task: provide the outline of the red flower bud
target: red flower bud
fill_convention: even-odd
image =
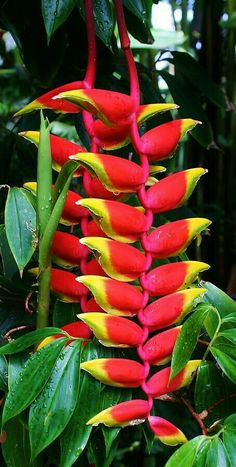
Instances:
[[[195,187],[197,182],[201,176],[207,172],[206,169],[200,168],[194,168],[172,174],[166,177],[149,188],[147,192],[147,206],[155,213],[159,213],[174,209],[180,207],[189,198],[193,191]]]
[[[142,342],[143,336],[143,332],[142,328],[132,321],[125,318],[119,316],[109,315],[105,313],[86,313],[82,314],[78,314],[78,318],[85,322],[92,330],[97,338],[104,346],[111,347],[138,347]]]
[[[169,367],[163,369],[155,374],[147,381],[146,386],[147,393],[153,397],[153,398],[157,398],[168,393],[173,392],[182,388],[190,384],[197,369],[201,362],[201,360],[190,360],[187,364],[173,379],[169,380],[170,376],[171,368]]]
[[[145,356],[145,360],[149,362],[150,364],[155,365],[162,365],[168,362],[171,358],[172,353],[175,345],[176,340],[181,329],[181,326],[177,327],[174,327],[158,334],[153,337],[147,341],[143,347],[143,349]]]
[[[206,292],[206,289],[200,288],[191,288],[189,289],[180,291],[163,297],[149,304],[139,315],[139,319],[143,325],[148,327],[150,331],[158,330],[172,325],[182,320],[191,310],[193,306],[196,299],[197,299]]]
[[[141,400],[132,400],[118,404],[112,407],[109,407],[90,419],[87,423],[87,425],[93,425],[95,426],[101,423],[111,427],[119,426],[123,426],[134,425],[139,424],[145,421],[148,416],[150,411],[148,402],[140,399]]]
[[[148,419],[150,427],[155,434],[156,439],[157,438],[163,443],[167,445],[174,446],[187,442],[187,439],[181,430],[180,430],[174,425],[170,422],[160,417],[152,416],[151,415]]]
[[[92,258],[92,259],[85,264],[84,263],[83,270],[83,274],[88,275],[92,275],[107,276],[106,272],[105,272],[99,263],[96,258]]]
[[[143,300],[143,295],[137,287],[112,279],[105,277],[93,275],[86,275],[75,278],[78,282],[84,284],[93,294],[97,303],[108,313],[123,316],[135,316],[142,306]]]
[[[151,296],[160,296],[167,295],[190,286],[190,285],[196,278],[199,273],[205,270],[209,269],[209,265],[205,263],[196,261],[185,261],[181,262],[177,262],[167,264],[157,267],[149,272],[143,277],[142,282],[142,286],[148,291]]]
[[[87,371],[94,377],[103,383],[111,386],[120,387],[138,387],[144,382],[145,376],[144,367],[139,363],[133,360],[116,358],[101,358],[99,359],[91,360],[83,363],[79,366],[83,369]]]
[[[87,247],[81,244],[79,238],[74,235],[60,231],[56,231],[54,237],[51,250],[52,252],[54,262],[59,265],[66,268],[68,267],[79,266],[81,258],[86,258],[88,250]]]
[[[146,270],[146,260],[145,255],[135,248],[129,245],[116,241],[99,237],[86,237],[79,240],[82,244],[95,251],[95,255],[104,271],[111,277],[123,281],[132,281],[137,279],[140,275],[140,274]]]

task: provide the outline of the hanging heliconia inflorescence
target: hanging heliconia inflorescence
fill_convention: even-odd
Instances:
[[[179,256],[194,238],[207,228],[210,223],[208,219],[197,218],[183,219],[153,228],[153,214],[163,213],[181,206],[190,196],[198,180],[207,171],[202,168],[195,168],[168,175],[159,181],[152,176],[165,169],[156,163],[172,156],[183,136],[200,122],[188,118],[175,120],[156,127],[140,136],[139,127],[144,121],[155,114],[176,108],[175,104],[155,104],[140,105],[140,94],[137,72],[126,28],[121,0],[114,0],[120,40],[128,68],[130,79],[130,95],[94,88],[96,65],[96,50],[92,0],[86,0],[85,5],[88,36],[88,65],[84,81],[68,84],[47,93],[32,102],[18,112],[17,116],[38,109],[49,108],[59,112],[82,112],[84,124],[90,139],[90,151],[57,136],[50,135],[52,163],[55,170],[59,171],[65,162],[71,159],[78,162],[78,168],[74,175],[82,178],[83,188],[87,199],[69,190],[61,220],[66,225],[79,224],[83,235],[81,239],[70,233],[57,231],[53,239],[52,252],[54,263],[64,268],[80,266],[81,274],[78,278],[73,272],[52,268],[51,289],[64,301],[80,303],[82,312],[78,316],[80,321],[71,324],[71,335],[89,338],[91,330],[102,345],[112,347],[132,347],[137,349],[137,361],[123,358],[103,358],[82,362],[81,368],[106,385],[127,388],[142,387],[143,399],[131,400],[109,407],[86,422],[90,425],[104,424],[112,427],[131,425],[147,420],[156,437],[166,444],[173,445],[187,441],[185,435],[174,425],[161,417],[153,415],[153,400],[188,385],[201,360],[189,361],[179,374],[170,380],[170,366],[159,369],[150,375],[150,366],[159,366],[169,362],[181,327],[179,323],[191,311],[195,301],[206,291],[202,288],[191,286],[198,274],[209,268],[207,264],[197,261],[177,261],[153,267],[151,261]],[[126,146],[130,141],[139,159],[139,164],[119,156],[101,153]],[[20,135],[39,145],[39,132],[27,131]],[[131,193],[136,194],[139,205],[130,207],[128,200]],[[35,191],[37,185],[29,183],[28,188]],[[94,253],[94,259],[88,259],[90,251]]]

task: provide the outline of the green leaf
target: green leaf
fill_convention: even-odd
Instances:
[[[29,436],[27,427],[17,417],[7,422],[5,428],[7,435],[6,442],[2,444],[2,451],[5,462],[8,467],[25,467],[30,465],[34,466],[30,462],[30,453]]]
[[[236,414],[233,414],[225,419],[224,421],[223,442],[225,446],[227,453],[231,463],[231,467],[236,467],[236,445],[235,441],[236,433]]]
[[[154,41],[153,36],[147,22],[135,15],[131,12],[129,10],[125,10],[125,18],[128,30],[131,35],[140,42],[146,44],[153,44]]]
[[[174,349],[172,357],[171,370],[171,378],[177,375],[183,368],[190,359],[192,353],[196,345],[205,319],[207,315],[211,312],[213,307],[209,305],[201,305],[184,323],[178,336]]]
[[[0,356],[0,390],[2,391],[6,391],[8,383],[8,369],[7,362],[5,358],[6,357]]]
[[[72,322],[77,321],[77,316],[81,311],[80,304],[76,303],[69,303],[61,302],[60,300],[56,300],[55,305],[53,311],[53,326],[57,327],[61,327]]]
[[[226,29],[236,28],[236,12],[233,12],[228,18],[227,20],[221,20],[219,23],[222,28],[228,28]]]
[[[158,72],[166,82],[173,99],[176,104],[180,105],[178,112],[180,118],[192,118],[201,121],[203,125],[199,125],[190,133],[203,147],[208,148],[215,145],[214,141],[212,128],[209,120],[206,114],[201,105],[200,97],[197,89],[193,87],[190,82],[186,82],[186,79],[180,75],[174,76],[169,73],[165,71],[160,71]]]
[[[218,335],[219,338],[222,337],[226,339],[234,344],[236,344],[236,328],[231,328],[233,329],[228,329],[220,332]]]
[[[210,350],[212,354],[216,360],[218,364],[229,379],[235,383],[236,383],[236,350],[235,346],[225,345],[220,344],[219,342],[217,346],[217,339],[212,346],[211,345]]]
[[[19,269],[21,273],[29,261],[36,247],[35,237],[36,227],[36,214],[34,209],[28,200],[28,199],[24,193],[24,189],[17,188],[16,187],[10,189],[8,193],[5,210],[5,222],[6,234],[9,246]]]
[[[12,383],[5,402],[3,413],[3,425],[10,419],[22,412],[25,408],[29,406],[42,390],[50,376],[51,372],[60,353],[67,340],[63,338],[54,341],[33,354],[27,361],[23,367],[17,379]]]
[[[49,40],[57,29],[64,23],[72,11],[75,6],[77,2],[76,0],[41,0],[41,4],[42,12],[43,17],[48,39]]]
[[[227,110],[227,103],[224,92],[222,90],[219,85],[218,85],[210,78],[205,70],[201,66],[189,53],[185,52],[174,51],[170,53],[172,54],[173,58],[166,58],[169,62],[174,64],[177,70],[178,70],[201,91],[204,96],[216,105],[221,108]]]
[[[2,261],[3,266],[4,276],[8,277],[10,280],[18,270],[18,268],[13,256],[7,240],[6,233],[4,226],[1,227],[3,227],[0,232],[0,253]]]
[[[80,370],[80,359],[82,342],[75,341],[63,349],[52,371],[50,378],[37,398],[31,406],[29,416],[29,429],[31,449],[33,459],[47,446],[53,442],[61,433],[64,429],[72,415],[77,401],[79,384]]]
[[[93,6],[96,34],[110,50],[111,48],[111,39],[114,27],[113,13],[113,9],[110,1],[108,0],[93,0]],[[79,0],[78,5],[79,11],[84,20],[85,19],[84,0]]]
[[[34,344],[38,343],[48,336],[52,336],[56,334],[63,334],[67,336],[66,332],[58,328],[48,327],[49,328],[44,328],[33,331],[26,334],[16,339],[5,345],[0,348],[0,355],[8,355],[23,351]]]
[[[146,18],[147,11],[146,10],[146,6],[144,0],[136,0],[135,2],[132,0],[123,0],[123,2],[122,2],[126,8],[127,8],[136,16],[142,21],[144,21]]]
[[[207,289],[207,291],[205,295],[204,294],[204,299],[209,302],[218,309],[218,310],[220,314],[223,318],[231,314],[235,316],[236,314],[236,302],[220,289],[211,283],[209,282],[201,281],[201,286]]]
[[[99,411],[98,408],[101,384],[95,380],[87,373],[83,371],[81,373],[79,394],[74,412],[68,424],[60,437],[61,445],[61,458],[60,467],[70,467],[80,455],[86,446],[92,430],[92,426],[86,426],[86,422]],[[97,349],[93,342],[85,346],[82,353],[82,361],[85,361],[98,358],[99,357]]]
[[[216,367],[215,363],[207,361],[203,361],[199,367],[196,379],[194,401],[195,399],[195,408],[197,413],[201,413],[202,411],[212,407],[204,421],[207,426],[209,426],[216,421],[228,415],[236,410],[236,398],[228,397],[235,393],[236,393],[236,386],[223,374],[221,370]],[[214,407],[214,403],[221,401],[221,402]],[[225,401],[221,400],[225,398]]]
[[[166,467],[187,467],[185,466],[193,467],[197,467],[196,460],[198,456],[199,452],[201,452],[209,441],[209,438],[206,436],[198,436],[193,439],[182,446],[172,455],[165,466]]]
[[[206,463],[206,467],[218,466],[223,467],[231,467],[231,463],[229,460],[225,447],[220,438],[216,438],[211,440],[209,448],[207,455]]]

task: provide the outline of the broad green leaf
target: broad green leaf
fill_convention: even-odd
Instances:
[[[203,125],[199,125],[190,133],[202,146],[207,148],[215,146],[212,128],[209,120],[205,112],[201,106],[200,101],[200,96],[196,88],[195,88],[180,75],[176,75],[174,76],[169,73],[165,71],[160,71],[158,72],[166,82],[167,85],[175,103],[181,106],[178,112],[179,118],[192,118],[201,121]]]
[[[48,336],[52,336],[56,334],[63,334],[67,336],[66,332],[58,328],[48,327],[49,328],[44,328],[33,331],[26,334],[12,341],[4,346],[0,347],[0,355],[8,355],[23,351],[34,344],[38,343]]]
[[[79,384],[80,370],[81,342],[75,341],[62,350],[51,373],[50,377],[40,394],[31,406],[29,417],[29,429],[31,449],[33,459],[47,446],[53,442],[61,433],[67,424],[73,413],[77,401]]]
[[[64,23],[72,11],[75,6],[77,2],[76,0],[41,0],[42,13],[47,34],[48,40],[52,37],[53,33]]]
[[[12,383],[5,402],[2,419],[4,424],[10,419],[22,412],[25,408],[29,406],[42,390],[50,376],[51,372],[60,353],[67,340],[68,339],[61,338],[54,341],[33,354],[27,361],[23,367],[17,379]]]
[[[228,329],[220,332],[218,335],[219,338],[222,337],[225,339],[226,339],[234,344],[236,344],[236,328],[231,328],[233,329]]]
[[[131,35],[140,42],[146,44],[152,44],[154,41],[152,34],[147,21],[143,18],[141,19],[130,11],[126,9],[125,13],[125,17],[128,30]]]
[[[223,442],[227,452],[229,458],[231,463],[231,467],[236,467],[236,445],[235,441],[236,433],[236,414],[233,414],[225,419],[224,421]]]
[[[4,226],[3,227],[0,232],[0,253],[2,261],[4,276],[5,276],[10,279],[11,279],[18,270],[18,268],[8,243]]]
[[[209,282],[201,281],[201,286],[207,289],[207,291],[205,295],[204,294],[204,299],[209,302],[218,309],[219,312],[222,318],[223,318],[231,314],[236,316],[236,302],[220,289],[213,284]]]
[[[0,390],[2,391],[6,391],[8,383],[8,369],[7,362],[4,356],[0,356]]]
[[[10,355],[9,359],[8,368],[8,386],[10,390],[12,388],[11,387],[15,382],[18,378],[23,368],[27,361],[30,357],[30,355],[29,351],[25,351],[27,352],[21,352],[18,354]]]
[[[144,0],[136,0],[135,2],[131,0],[123,0],[123,2],[122,2],[126,8],[127,8],[136,16],[142,21],[144,21],[146,18],[147,11],[146,10],[146,6]]]
[[[206,316],[204,322],[204,326],[210,338],[213,339],[218,331],[221,325],[222,321],[219,313],[216,307],[210,306],[210,311]]]
[[[210,349],[210,350],[215,359],[222,370],[230,380],[236,383],[236,350],[235,346],[223,345],[214,343],[213,347],[212,345]]]
[[[209,443],[209,438],[206,436],[198,436],[193,439],[182,446],[172,455],[165,466],[166,467],[187,467],[185,466],[192,467],[197,467],[196,460],[198,456],[199,452],[203,450],[207,443]]]
[[[171,63],[173,63],[177,70],[181,71],[181,73],[195,85],[203,94],[208,99],[221,108],[227,110],[227,102],[223,90],[210,78],[205,70],[201,66],[189,53],[185,52],[174,51],[170,53],[172,54],[173,58],[166,58]]]
[[[151,430],[149,425],[147,421],[146,421],[140,425],[141,428],[144,435],[145,440],[146,444],[146,448],[149,455],[152,451],[153,445],[155,438],[154,432]]]
[[[7,434],[6,442],[2,444],[2,451],[4,459],[6,463],[7,467],[25,467],[30,465],[34,466],[35,465],[30,463],[30,453],[29,436],[27,427],[17,417],[7,422],[5,428],[4,428]]]
[[[16,188],[17,187],[9,189],[5,210],[5,222],[6,234],[9,246],[19,269],[21,273],[26,265],[29,261],[36,247],[36,240],[35,236],[36,228],[36,214],[34,209],[28,200],[24,192],[24,189]]]
[[[220,438],[216,438],[211,440],[207,455],[206,463],[206,467],[218,466],[223,467],[231,467],[231,463],[228,457],[225,447]]]
[[[108,48],[111,49],[111,39],[114,27],[113,13],[113,9],[110,0],[93,0],[93,7],[95,23],[96,32],[97,36],[101,39]],[[78,5],[79,11],[82,17],[85,19],[85,15],[84,4],[83,0],[79,0]]]
[[[105,444],[106,456],[107,458],[109,455],[110,451],[112,448],[115,440],[119,434],[121,429],[119,428],[114,428],[103,426],[102,427],[102,431],[104,439]]]
[[[213,362],[203,361],[199,367],[196,379],[194,401],[195,399],[195,408],[197,413],[201,413],[202,411],[212,407],[204,421],[204,422],[208,427],[214,422],[236,411],[236,398],[230,398],[229,396],[236,393],[236,387],[222,372]],[[221,402],[214,407],[214,403]],[[225,398],[225,401],[221,400]]]
[[[115,439],[110,450],[108,454],[106,454],[106,450],[104,444],[101,427],[97,427],[97,429],[93,432],[91,437],[89,441],[88,447],[89,457],[91,457],[92,462],[97,466],[95,467],[110,467],[111,464],[116,454],[118,446],[119,440],[118,438]]]
[[[201,305],[184,323],[178,336],[174,349],[172,357],[171,370],[171,378],[177,375],[183,368],[190,359],[192,353],[196,345],[205,319],[208,313],[211,313],[213,307],[209,305]]]
[[[65,325],[78,320],[77,316],[80,312],[81,314],[81,309],[80,304],[73,303],[69,303],[61,302],[60,300],[56,300],[55,305],[53,311],[53,325],[56,327],[61,327]]]
[[[92,426],[86,426],[86,422],[94,415],[99,412],[98,408],[101,384],[90,376],[88,373],[83,371],[81,373],[79,394],[74,412],[70,420],[60,438],[61,446],[61,458],[60,467],[71,467],[83,451],[89,439],[92,430]],[[99,357],[97,349],[93,342],[85,346],[82,353],[82,360],[85,361],[97,358]]]

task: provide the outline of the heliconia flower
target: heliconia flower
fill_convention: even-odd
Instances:
[[[109,200],[114,200],[119,199],[125,195],[120,194],[118,195],[110,191],[106,188],[105,187],[100,180],[96,178],[91,176],[91,174],[87,171],[85,176],[83,178],[83,186],[86,193],[89,197]]]
[[[53,257],[53,262],[65,268],[71,267],[79,265],[82,258],[86,258],[87,254],[88,254],[88,250],[85,246],[80,243],[80,239],[74,235],[60,231],[56,231],[54,236],[52,245],[51,250]]]
[[[61,329],[67,332],[70,336],[83,339],[89,339],[92,337],[92,333],[90,329],[85,323],[77,321],[78,322],[73,322],[68,324],[61,327]],[[37,350],[39,350],[52,341],[58,338],[65,337],[65,335],[63,334],[54,334],[56,335],[49,336],[44,339],[40,343],[37,347]],[[71,339],[67,344],[68,346],[68,344],[73,341]]]
[[[151,209],[155,213],[159,213],[174,209],[182,206],[192,193],[200,177],[208,171],[202,168],[193,168],[187,170],[176,173],[170,175],[158,182],[147,190],[146,197],[146,206]]]
[[[141,327],[134,322],[128,319],[119,316],[109,315],[105,313],[98,313],[94,312],[88,313],[87,312],[76,316],[80,319],[86,323],[94,333],[94,334],[101,344],[107,347],[138,347],[142,343],[143,335],[143,331]]]
[[[185,135],[189,131],[194,128],[197,124],[202,123],[198,121],[190,119],[181,119],[168,122],[158,126],[148,131],[141,137],[142,145],[142,152],[145,153],[150,161],[154,161],[166,159],[172,155],[176,149],[180,141]]]
[[[145,181],[143,169],[136,163],[120,157],[97,153],[79,153],[69,157],[79,162],[93,175],[95,174],[105,187],[105,188],[114,193],[117,194],[121,192],[136,192]]]
[[[108,277],[106,273],[99,263],[96,258],[92,258],[90,261],[86,262],[83,266],[83,274],[88,275],[96,275]]]
[[[61,92],[68,91],[72,89],[79,89],[83,88],[83,82],[79,81],[74,82],[65,84],[52,90],[47,92],[40,96],[36,99],[25,106],[14,114],[14,118],[31,112],[35,110],[46,109],[51,109],[57,112],[66,113],[76,113],[80,112],[80,108],[76,104],[68,102],[63,99],[54,100],[53,97],[57,95]]]
[[[150,331],[153,331],[165,328],[174,324],[181,321],[192,309],[194,305],[195,300],[208,291],[202,288],[191,288],[173,293],[169,295],[162,297],[155,301],[149,304],[139,315],[139,320],[143,325],[148,327]]]
[[[94,298],[95,297],[90,297],[92,298],[88,299],[84,305],[83,312],[88,313],[94,313],[96,312],[105,313],[101,308],[96,302]]]
[[[77,105],[82,109],[91,113],[104,122],[107,126],[125,125],[129,124],[134,113],[137,110],[135,101],[131,96],[124,94],[118,92],[100,89],[80,89],[57,93],[59,94],[54,99],[62,98]]]
[[[79,194],[72,191],[68,190],[66,199],[63,210],[61,220],[60,218],[60,223],[66,225],[76,225],[80,223],[81,218],[90,215],[87,209],[75,203],[83,199]],[[36,194],[37,188],[37,182],[28,182],[23,185]],[[54,187],[52,185],[52,190]]]
[[[174,446],[179,445],[177,444],[182,444],[188,441],[186,437],[183,432],[170,422],[160,417],[154,416],[149,416],[148,419],[150,427],[155,434],[155,438],[157,438],[163,443],[167,445]]]
[[[117,241],[99,237],[87,237],[80,239],[80,243],[87,246],[90,249],[95,251],[95,255],[104,271],[112,278],[122,281],[132,281],[137,279],[140,275],[140,274],[146,270],[146,259],[144,254],[132,246]]]
[[[143,296],[139,289],[132,285],[120,282],[120,281],[101,276],[91,275],[84,275],[76,278],[78,282],[85,285],[92,293],[96,301],[101,307],[104,310],[108,313],[123,316],[134,316],[141,309],[143,301]]]
[[[180,262],[177,262],[166,264],[159,266],[152,270],[147,273],[142,279],[142,286],[148,291],[151,296],[158,296],[167,295],[182,289],[189,287],[191,283],[195,280],[198,274],[203,271],[209,269],[209,265],[205,263],[196,261],[184,261]]]
[[[87,152],[83,147],[68,140],[64,138],[50,134],[50,145],[51,149],[52,165],[55,171],[59,172],[64,164],[69,160],[69,156],[77,152]],[[39,131],[25,131],[18,134],[33,143],[37,146],[39,145],[39,141],[40,133]],[[76,170],[73,176],[76,177],[82,174],[84,169],[80,167],[78,170]]]
[[[127,243],[131,243],[137,240],[142,234],[144,232],[148,230],[147,219],[143,212],[143,208],[135,207],[116,201],[91,198],[85,198],[78,202],[79,205],[89,209],[89,210],[95,218],[101,228],[107,235],[113,239]]]
[[[95,426],[101,423],[105,424],[106,426],[115,427],[133,425],[139,424],[145,421],[149,414],[150,410],[148,401],[140,399],[132,400],[120,403],[112,407],[109,407],[90,419],[86,424]]]
[[[88,372],[94,377],[103,383],[111,386],[120,387],[138,387],[144,382],[145,378],[145,373],[144,366],[137,362],[133,360],[117,358],[101,358],[99,359],[91,360],[81,364],[80,367]]]
[[[92,132],[95,138],[95,142],[104,149],[109,150],[114,150],[120,148],[129,144],[130,140],[130,125],[120,125],[114,128],[112,128],[106,125],[100,120],[95,120],[93,126]],[[155,115],[155,114],[170,110],[178,107],[177,105],[169,103],[157,103],[155,104],[148,104],[139,106],[136,117],[138,126],[139,126],[145,121]]]
[[[98,224],[95,220],[92,220],[88,222],[87,227],[87,235],[90,236],[102,237],[106,237],[106,235],[105,233]]]
[[[181,329],[181,325],[177,327],[174,327],[158,334],[153,337],[146,342],[143,347],[143,351],[145,355],[145,360],[149,362],[150,364],[155,365],[162,365],[168,362],[171,358],[172,353],[178,336]]]
[[[172,256],[176,256],[185,251],[191,241],[211,224],[210,220],[202,218],[190,218],[167,223],[156,228],[142,241],[146,251],[150,252],[154,258],[167,258]]]
[[[171,367],[164,368],[156,373],[147,381],[146,386],[146,392],[154,398],[157,398],[168,393],[173,392],[182,388],[190,384],[193,378],[194,374],[201,363],[201,360],[190,360],[184,368],[173,378],[169,381],[171,371]]]
[[[87,295],[88,289],[84,285],[76,281],[76,275],[70,272],[54,268],[52,268],[51,273],[51,288],[52,292],[59,296],[61,301],[65,302],[74,303],[79,303],[82,295]],[[27,271],[36,276],[37,276],[39,272],[39,268],[33,268]]]

